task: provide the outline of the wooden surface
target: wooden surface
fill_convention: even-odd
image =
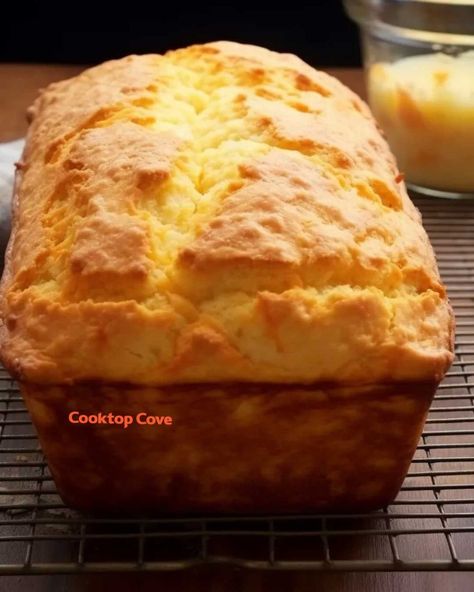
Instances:
[[[183,572],[172,573],[133,575],[114,574],[106,575],[48,576],[7,576],[0,580],[0,592],[200,592],[474,592],[474,578],[472,574],[464,573],[455,573],[447,574],[431,573],[339,574],[328,574],[276,572],[271,573],[249,572],[231,568],[226,569],[216,567]]]
[[[163,590],[167,592],[195,590],[206,592],[264,592],[268,590],[275,592],[325,592],[390,592],[394,591],[413,592],[470,592],[474,590],[474,575],[467,573],[448,573],[322,574],[302,572],[267,573],[246,571],[230,568],[206,568],[191,571],[172,573],[133,575],[36,576],[16,576],[0,578],[0,592],[19,592],[25,590],[29,592],[67,591],[78,592],[86,590],[94,592],[109,589],[119,592],[125,590],[148,591]],[[8,141],[24,136],[26,129],[25,111],[37,95],[38,89],[52,82],[77,74],[82,68],[78,66],[28,65],[0,64],[0,141]],[[330,72],[363,96],[364,85],[361,70],[330,70]]]

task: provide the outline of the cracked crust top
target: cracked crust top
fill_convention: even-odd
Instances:
[[[26,148],[17,173],[13,235],[10,242],[1,294],[3,318],[1,352],[4,362],[22,381],[65,383],[90,380],[144,384],[239,381],[310,383],[314,382],[365,383],[400,380],[440,380],[452,360],[453,319],[431,247],[388,148],[365,104],[342,84],[293,56],[229,42],[218,42],[155,55],[133,56],[92,68],[75,78],[49,86],[35,102]]]

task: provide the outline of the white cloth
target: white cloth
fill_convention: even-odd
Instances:
[[[0,144],[0,260],[3,261],[3,256],[10,232],[11,201],[13,184],[15,170],[14,163],[19,160],[24,144],[24,140],[22,139],[7,143]]]

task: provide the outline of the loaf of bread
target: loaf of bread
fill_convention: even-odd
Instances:
[[[217,42],[154,55],[132,56],[87,70],[78,77],[48,86],[30,110],[32,120],[22,161],[18,163],[13,226],[1,292],[1,358],[21,386],[60,492],[71,505],[91,509],[150,509],[160,511],[305,511],[378,507],[396,495],[419,437],[432,396],[452,360],[453,318],[431,247],[394,160],[365,103],[335,79],[308,66],[297,57],[230,42]],[[67,417],[71,412],[171,415],[174,423],[169,429],[70,424]]]

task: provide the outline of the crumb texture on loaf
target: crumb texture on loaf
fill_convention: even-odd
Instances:
[[[230,42],[216,42],[154,55],[132,56],[95,67],[72,79],[50,85],[35,102],[26,148],[18,169],[13,230],[2,287],[2,359],[23,381],[65,383],[84,380],[123,381],[139,384],[238,381],[309,383],[320,381],[377,383],[382,381],[440,379],[451,362],[453,318],[430,245],[389,149],[364,102],[337,80],[308,66],[295,56]]]

